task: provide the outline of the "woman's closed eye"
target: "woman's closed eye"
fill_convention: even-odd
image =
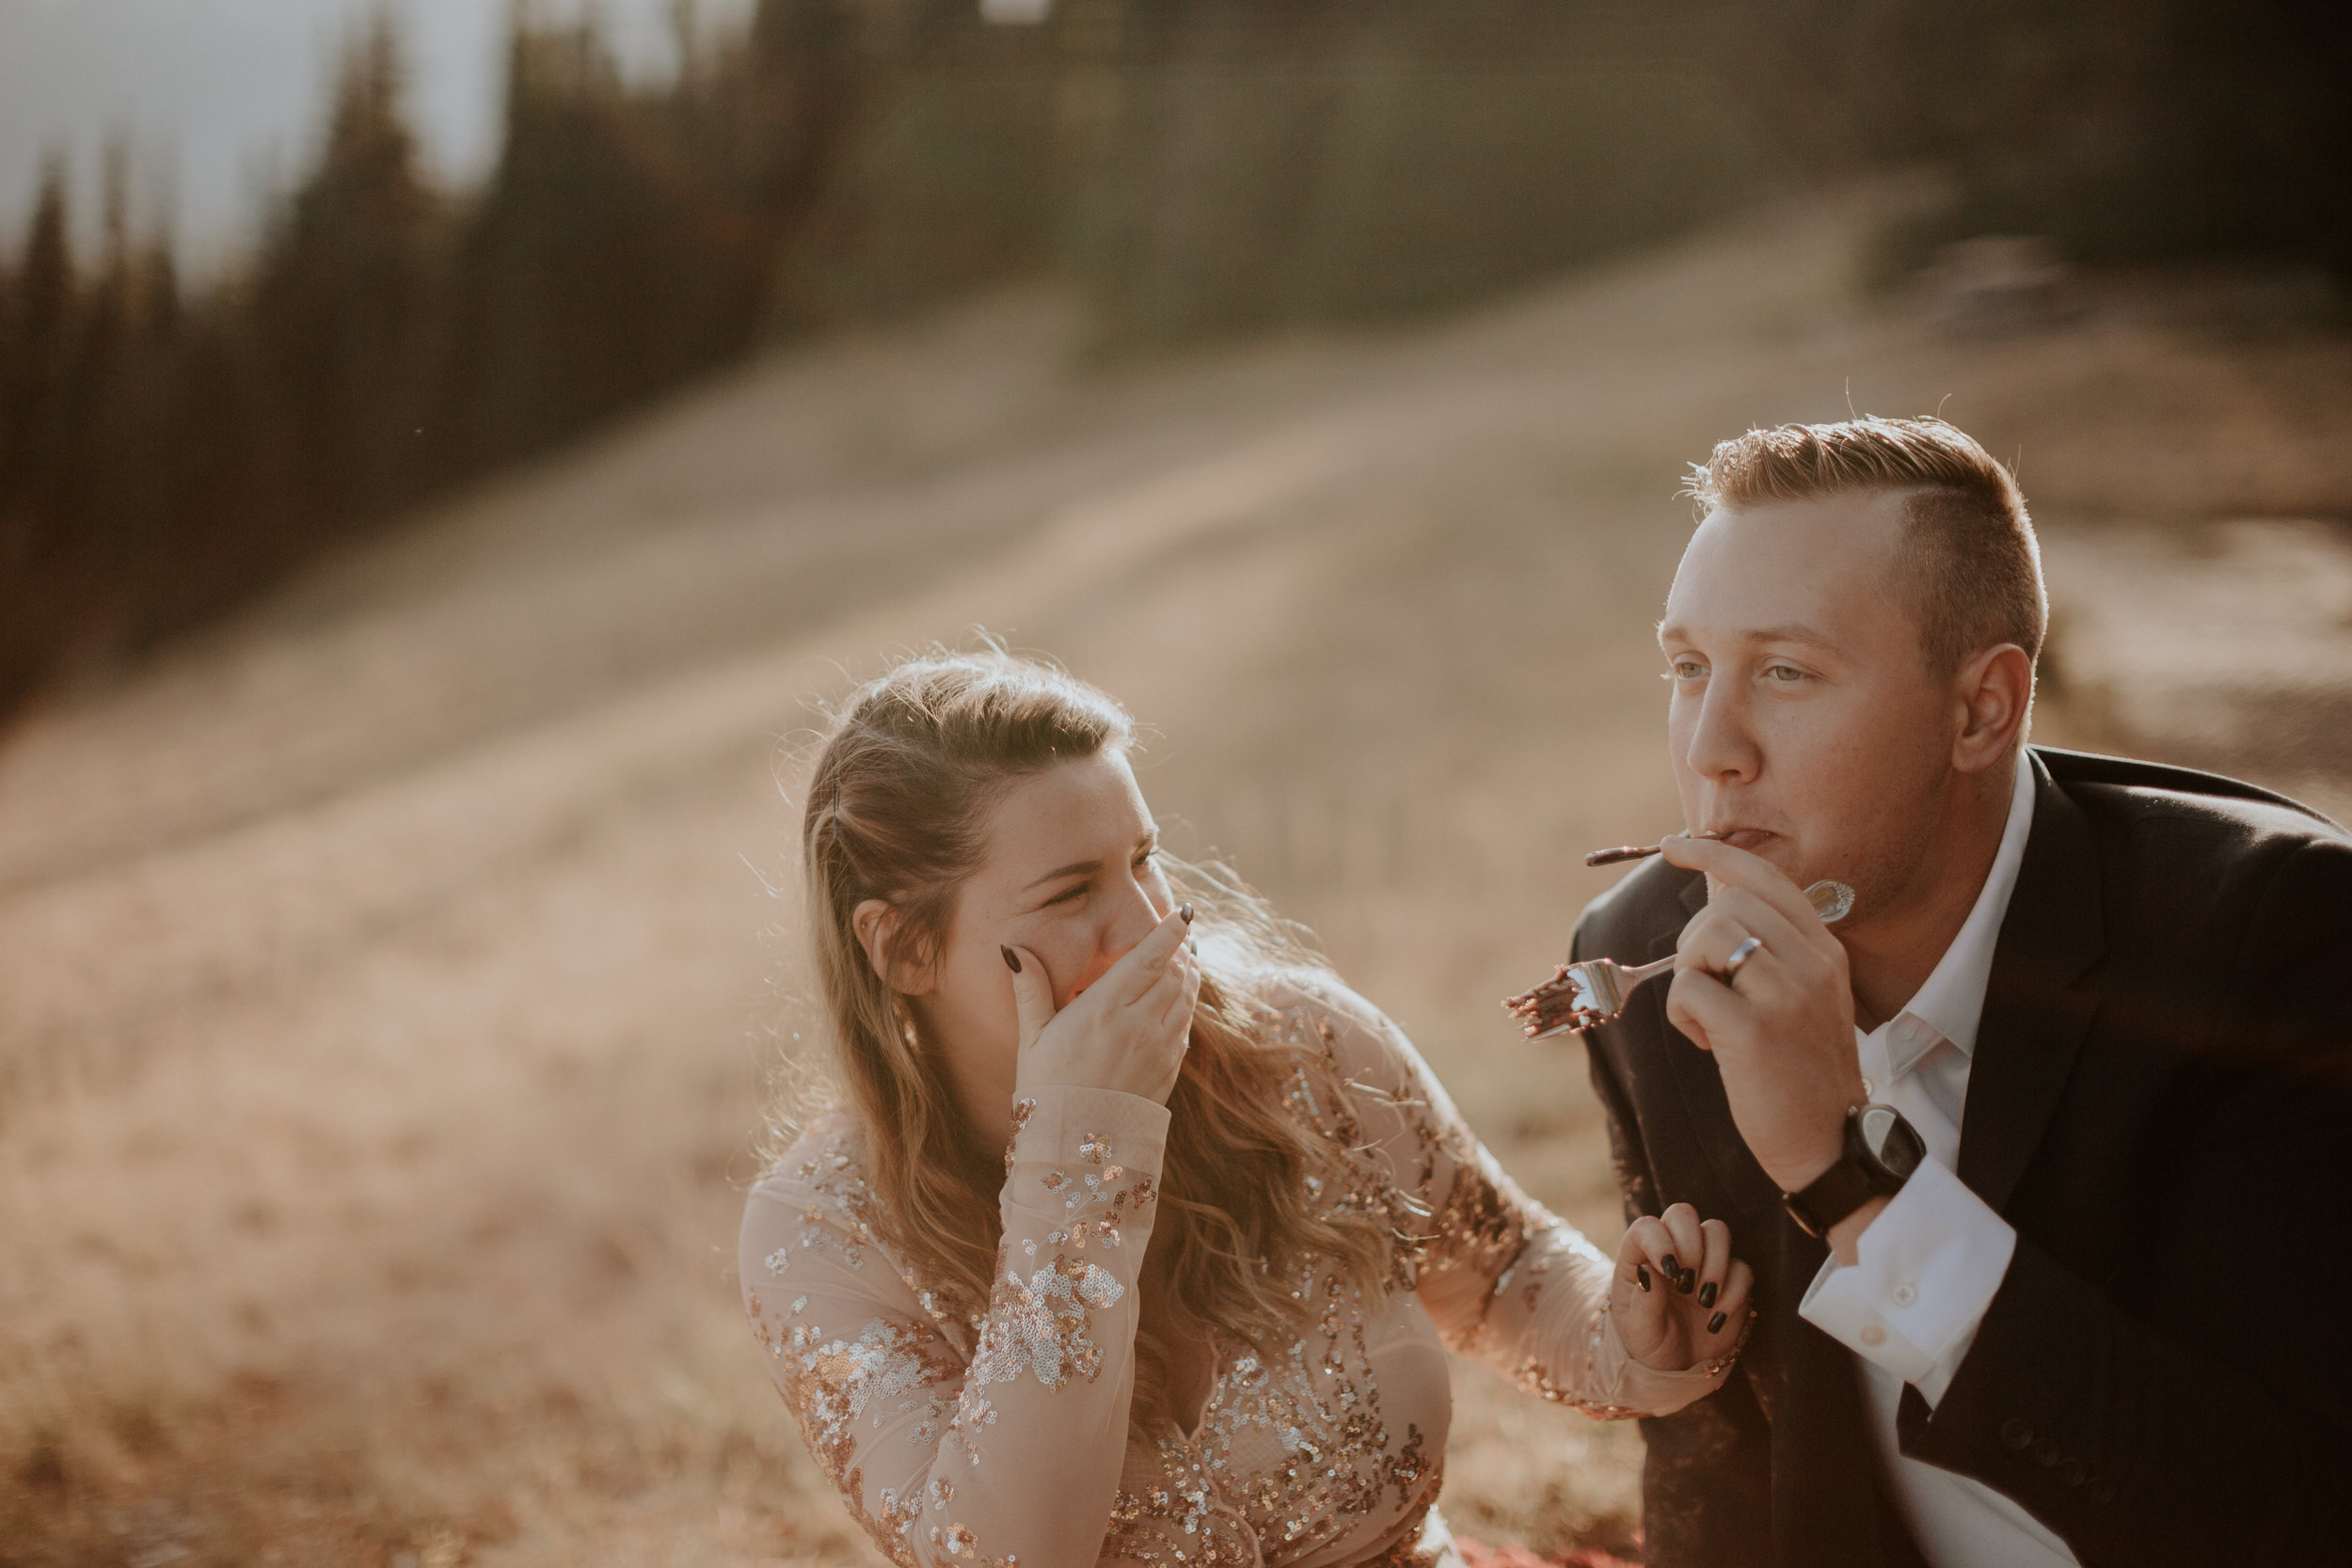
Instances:
[[[1073,904],[1093,890],[1094,879],[1090,877],[1078,881],[1045,899],[1040,908],[1050,908]],[[1155,847],[1139,851],[1132,863],[1132,869],[1139,878],[1149,870],[1157,857],[1157,850]]]

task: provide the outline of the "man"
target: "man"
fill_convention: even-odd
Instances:
[[[1687,1413],[1645,1423],[1647,1560],[1667,1567],[2352,1562],[2352,838],[2310,809],[2241,783],[2166,767],[2026,747],[2035,658],[2046,621],[2035,539],[2014,483],[1978,444],[1939,420],[1866,420],[1755,432],[1718,447],[1692,488],[1707,510],[1677,573],[1659,634],[1672,688],[1668,740],[1689,832],[1585,911],[1573,956],[1639,962],[1677,953],[1676,974],[1586,1038],[1630,1213],[1685,1201],[1728,1221],[1735,1249],[1756,1268],[1757,1318],[1738,1377]],[[1824,927],[1800,889],[1832,878],[1854,890],[1851,914]]]

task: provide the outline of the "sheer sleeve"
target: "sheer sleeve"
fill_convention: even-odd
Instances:
[[[899,1267],[870,1224],[869,1201],[846,1134],[812,1133],[752,1190],[742,1226],[739,1256],[745,1304],[775,1380],[811,1449],[858,1522],[901,1568],[1074,1568],[1097,1561],[1120,1479],[1133,1383],[1137,1275],[1149,1239],[1168,1113],[1152,1101],[1105,1090],[1058,1086],[1015,1105],[1017,1124],[1000,1204],[1003,1230],[990,1302],[977,1311],[940,1300]]]
[[[1522,1193],[1471,1132],[1404,1032],[1363,999],[1328,981],[1295,1015],[1295,1029],[1317,1033],[1342,1080],[1358,1146],[1386,1160],[1391,1224],[1406,1243],[1411,1285],[1450,1349],[1485,1363],[1528,1391],[1603,1419],[1668,1414],[1719,1387],[1730,1360],[1680,1371],[1659,1371],[1630,1357],[1609,1309],[1614,1263],[1576,1229]]]

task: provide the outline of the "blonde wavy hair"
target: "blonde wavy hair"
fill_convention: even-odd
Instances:
[[[809,926],[845,1110],[861,1127],[877,1227],[912,1267],[975,1316],[990,1297],[998,1247],[1002,1150],[985,1146],[961,1111],[936,1043],[924,1038],[914,1010],[877,974],[851,925],[860,902],[879,896],[899,909],[892,958],[925,964],[946,938],[961,883],[985,859],[990,809],[1019,781],[1066,761],[1129,748],[1135,734],[1129,716],[1103,692],[1057,668],[994,652],[929,655],[907,660],[851,694],[824,740],[807,786],[803,836]],[[1168,877],[1194,904],[1203,979],[1171,1112],[1154,1227],[1144,1262],[1131,1428],[1143,1434],[1169,1417],[1170,1347],[1185,1338],[1226,1336],[1272,1355],[1300,1338],[1313,1314],[1297,1272],[1311,1259],[1370,1293],[1388,1288],[1393,1241],[1375,1213],[1348,1202],[1343,1149],[1286,1108],[1297,1074],[1328,1079],[1324,1054],[1278,1039],[1260,997],[1270,982],[1297,981],[1314,962],[1258,898],[1227,875],[1169,861]]]

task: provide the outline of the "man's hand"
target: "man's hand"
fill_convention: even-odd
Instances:
[[[1799,1192],[1838,1161],[1847,1110],[1864,1099],[1855,1045],[1854,1018],[1846,953],[1792,881],[1771,863],[1725,843],[1677,836],[1663,841],[1664,859],[1708,876],[1709,903],[1682,931],[1666,1013],[1672,1024],[1716,1057],[1735,1124],[1759,1164],[1783,1192]],[[1731,983],[1722,976],[1733,949],[1751,935],[1761,942]]]

